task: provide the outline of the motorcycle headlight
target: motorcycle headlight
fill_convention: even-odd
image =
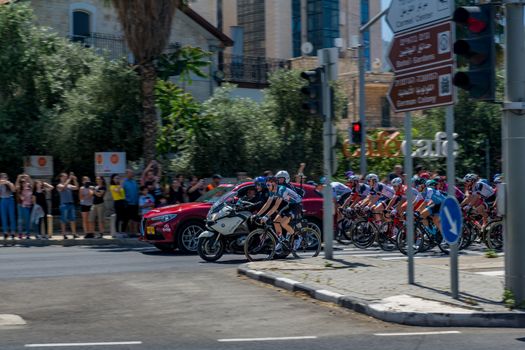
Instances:
[[[150,221],[157,222],[164,222],[162,223],[168,222],[176,218],[177,216],[177,214],[166,214],[164,215],[156,216],[149,219]]]

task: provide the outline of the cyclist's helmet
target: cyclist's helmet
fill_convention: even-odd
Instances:
[[[435,188],[437,184],[437,181],[432,179],[433,180],[427,180],[425,184],[427,186],[425,187],[430,187]]]
[[[426,179],[424,180],[429,180],[430,178],[430,174],[426,172],[422,173],[418,176],[421,178]]]
[[[260,177],[256,177],[254,180],[255,185],[261,185],[264,189],[267,179],[267,178],[263,176],[259,176]]]
[[[320,178],[319,182],[321,185],[325,185],[326,183],[326,176],[325,178],[324,176]]]
[[[503,175],[501,174],[496,174],[493,179],[493,183],[497,184],[502,183],[503,179]]]
[[[414,183],[416,186],[425,185],[427,180],[423,178],[418,178],[416,179],[415,179]]]
[[[470,173],[466,175],[465,176],[463,179],[464,182],[476,182],[478,180],[478,176],[475,174]]]
[[[272,182],[276,183],[277,182],[277,178],[274,176],[270,176],[266,178],[266,183]]]
[[[374,180],[375,182],[379,182],[379,179],[378,175],[374,174],[375,173],[371,173],[366,176],[366,181]]]
[[[283,178],[285,179],[285,183],[289,183],[290,181],[290,176],[288,172],[284,170],[281,170],[276,173],[275,178]]]
[[[354,176],[354,172],[350,170],[345,172],[345,176],[349,181],[351,177]]]
[[[397,177],[395,178],[391,181],[391,185],[394,186],[399,186],[403,184],[403,180],[401,178]]]

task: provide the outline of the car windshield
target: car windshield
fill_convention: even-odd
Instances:
[[[197,199],[197,202],[201,202],[214,203],[232,191],[233,187],[234,186],[219,186],[207,192],[201,196]]]

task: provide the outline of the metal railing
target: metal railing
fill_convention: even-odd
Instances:
[[[131,52],[127,46],[123,36],[93,32],[88,35],[73,35],[69,36],[70,40],[81,44],[86,47],[95,49],[93,50],[102,55],[107,55],[109,59],[115,59],[126,58],[130,61],[132,61],[133,57]],[[165,52],[169,53],[181,46],[178,42],[168,44]]]
[[[219,63],[219,71],[222,71],[224,76],[222,80],[227,82],[238,83],[248,83],[262,85],[267,85],[269,74],[279,69],[290,69],[291,65],[289,61],[281,59],[268,58],[264,57],[254,57],[238,55],[224,54],[222,63]]]

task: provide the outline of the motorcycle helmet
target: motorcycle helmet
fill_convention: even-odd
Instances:
[[[267,178],[263,176],[258,176],[260,177],[256,177],[254,180],[255,185],[261,185],[264,189],[266,186],[266,184]]]

